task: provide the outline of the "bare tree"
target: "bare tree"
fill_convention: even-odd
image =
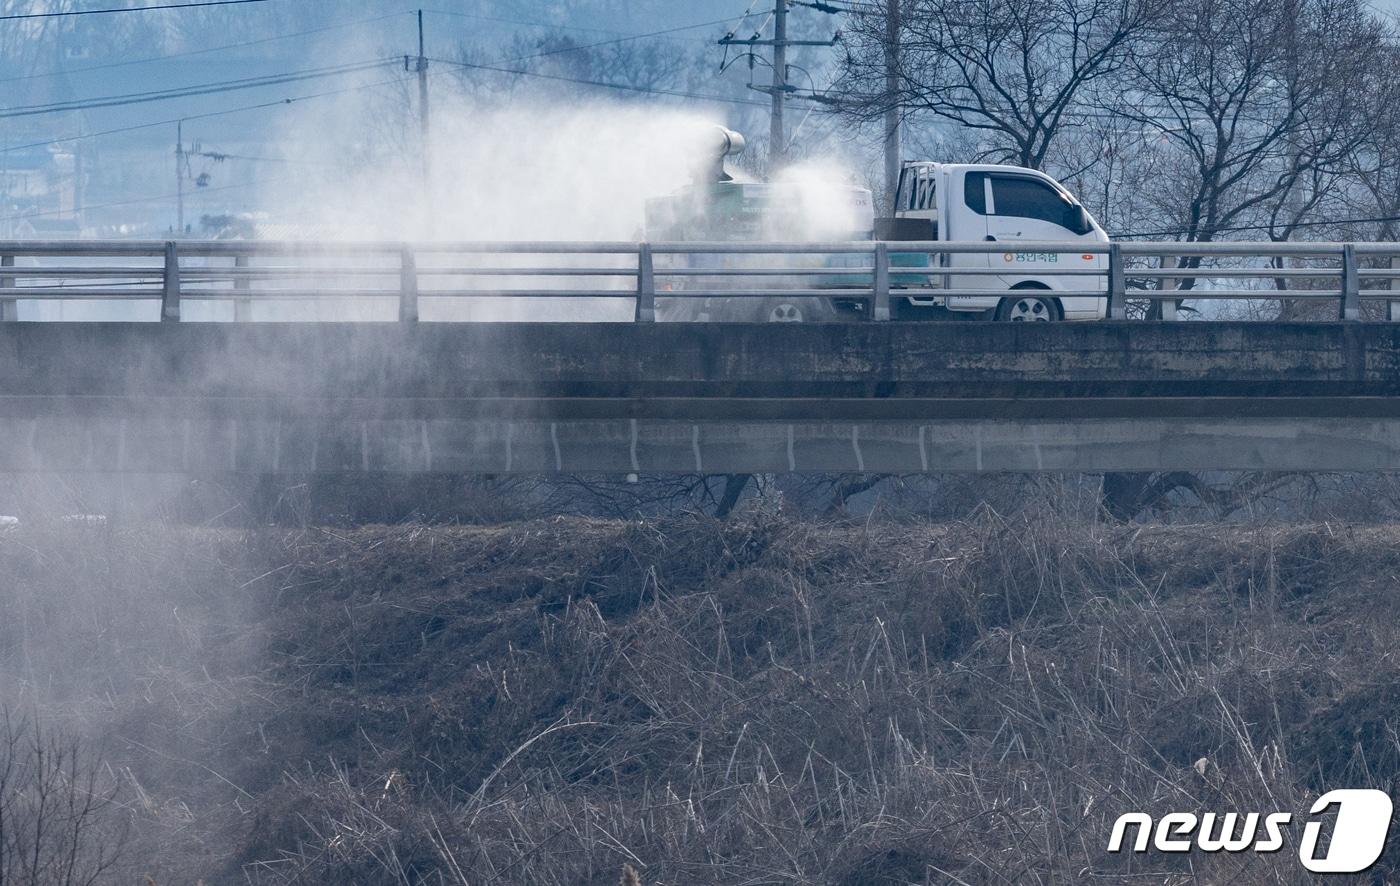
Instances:
[[[35,719],[15,716],[8,709],[0,708],[0,886],[90,886],[101,881],[115,865],[122,834],[111,826],[115,785],[88,755],[77,740],[41,726]]]
[[[1344,198],[1348,215],[1361,217],[1367,221],[1347,223],[1346,228],[1349,235],[1391,241],[1400,236],[1400,51],[1391,45],[1385,47],[1376,71],[1374,111],[1369,114],[1367,127],[1346,171],[1347,183],[1351,186]]]
[[[1116,519],[1127,521],[1145,513],[1159,513],[1172,508],[1173,497],[1181,492],[1192,505],[1208,509],[1216,519],[1225,519],[1283,488],[1295,483],[1315,484],[1315,477],[1291,472],[1249,472],[1227,475],[1212,482],[1200,475],[1181,471],[1154,473],[1105,473],[1102,479],[1102,503],[1107,514]]]
[[[977,131],[985,137],[983,157],[1035,168],[1045,165],[1062,133],[1085,119],[1081,103],[1090,89],[1124,69],[1138,41],[1148,34],[1163,3],[1128,0],[909,0],[903,14],[894,91],[887,84],[886,34],[882,15],[872,14],[858,18],[854,34],[848,39],[843,81],[848,91],[842,106],[857,119],[872,120],[894,105],[906,115],[923,112]]]
[[[1130,63],[1131,76],[1104,109],[1142,126],[1149,138],[1144,147],[1167,155],[1151,189],[1171,230],[1143,232],[1192,241],[1210,241],[1234,234],[1268,232],[1276,239],[1287,239],[1337,191],[1338,177],[1365,137],[1375,105],[1377,74],[1383,51],[1384,25],[1356,0],[1204,0],[1177,2],[1152,51],[1136,53]],[[1182,259],[1182,267],[1199,267],[1199,259]]]

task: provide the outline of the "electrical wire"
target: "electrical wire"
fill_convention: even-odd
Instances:
[[[516,19],[456,11],[428,8],[423,8],[425,13],[461,18],[465,18],[531,27],[547,28],[559,30],[621,35],[624,33],[615,30],[566,25],[562,25],[546,22]]]
[[[405,83],[412,77],[398,77],[390,79],[339,89],[280,99],[216,111],[194,114],[63,137],[0,148],[0,154],[46,146],[65,143],[171,125],[181,122],[212,118],[250,111],[282,107],[308,100],[357,92],[388,85]]]
[[[499,60],[496,64],[504,64],[541,58],[562,53],[587,50],[593,48],[636,40],[664,36],[684,31],[724,24],[730,19],[720,19],[651,32],[634,34],[597,42],[559,48],[519,57]],[[744,17],[751,17],[748,13]]]
[[[462,68],[490,71],[494,72],[535,78],[645,94],[652,94],[733,104],[769,107],[769,103],[736,98],[646,87],[546,74],[542,73],[439,58],[430,58],[431,61]]]
[[[1209,234],[1261,231],[1268,231],[1278,227],[1300,228],[1323,227],[1337,225],[1396,222],[1400,222],[1400,216],[1378,216],[1376,217],[1362,217],[1293,223],[1288,225],[1246,225],[1215,228],[1209,230]],[[1115,239],[1122,239],[1173,236],[1186,236],[1192,232],[1182,229],[1115,234]]]
[[[0,119],[131,105],[180,98],[201,96],[350,74],[381,67],[394,60],[381,59],[262,77],[217,82],[160,91],[107,96],[55,104],[0,108]]]
[[[820,105],[819,100],[813,100],[813,104],[809,105],[804,115],[788,137],[786,150],[791,148],[796,142],[797,137],[802,131],[812,114]],[[819,91],[816,87],[816,83],[809,72],[799,66],[789,65],[803,71],[807,76],[812,88],[813,95],[825,95],[833,88],[840,76],[840,72],[834,72],[828,80],[826,87]],[[834,118],[829,116],[829,120]]]
[[[733,25],[727,31],[724,39],[732,39],[740,25],[751,15],[753,8],[756,4],[758,0],[751,0],[744,13],[739,18],[735,20]]]
[[[41,105],[0,108],[0,119],[70,111],[122,106],[133,104],[212,94],[239,89],[255,88],[361,71],[383,64],[388,60],[381,60],[254,78],[226,81],[152,92],[97,97],[69,102]],[[505,64],[529,60],[566,52],[579,51],[633,40],[649,38],[725,23],[728,18],[627,36],[583,45],[559,48],[521,57],[504,60],[496,64]]]
[[[187,157],[192,156],[204,158],[220,163],[227,161],[260,162],[336,168],[353,168],[347,164],[324,161],[304,160],[292,158],[249,155],[209,150],[188,150],[184,152]]]
[[[111,7],[98,9],[0,15],[0,21],[58,18],[119,13],[141,12],[206,7],[229,6],[268,2],[270,0],[198,0],[198,2],[127,7]]]
[[[65,141],[170,124],[177,122],[221,116],[245,111],[263,109],[310,99],[359,91],[379,86],[403,83],[413,78],[401,77],[350,88],[291,98],[255,105],[132,126],[105,132],[89,134],[59,141]],[[84,207],[86,211],[176,199],[180,194],[170,193],[91,204]],[[285,181],[299,180],[299,178],[281,178],[271,180],[267,179],[197,190],[193,194],[202,194],[229,191]],[[67,214],[70,210],[46,210],[0,217],[0,222],[10,222],[50,216]],[[25,147],[46,145],[54,142],[41,142]]]
[[[85,212],[100,209],[154,202],[162,202],[176,199],[180,196],[178,192],[133,198],[88,205],[83,208]],[[200,194],[244,189],[261,185],[278,183],[292,180],[289,176],[278,179],[262,179],[255,181],[200,189],[193,193]],[[27,219],[69,214],[71,210],[47,210],[0,217],[0,222],[22,221]],[[187,191],[186,196],[192,196]]]
[[[301,31],[276,35],[269,37],[218,46],[159,56],[113,62],[77,68],[57,70],[0,79],[0,84],[24,81],[64,75],[72,75],[107,69],[176,59],[247,47],[361,25],[412,14],[407,11],[359,19]]]

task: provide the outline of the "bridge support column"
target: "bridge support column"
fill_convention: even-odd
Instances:
[[[1391,322],[1400,322],[1400,300],[1393,299],[1387,302],[1387,319]],[[1400,289],[1400,281],[1393,275],[1388,281],[1388,288],[1393,292]],[[1400,267],[1400,257],[1393,255],[1389,259],[1389,265],[1393,272]]]
[[[164,251],[164,264],[161,314],[160,318],[162,322],[179,322],[181,318],[181,290],[177,246],[174,241],[166,241]]]
[[[1108,258],[1109,264],[1107,302],[1107,320],[1127,320],[1126,289],[1126,278],[1121,251],[1121,246],[1116,243],[1111,243]]]
[[[634,318],[636,322],[655,322],[655,281],[653,257],[650,244],[643,243],[638,248],[637,293]]]
[[[240,291],[250,290],[250,279],[239,273],[249,267],[249,257],[245,255],[237,255],[234,259],[235,274],[234,281],[234,289]],[[248,297],[241,297],[234,300],[234,322],[248,322],[252,320],[252,299]]]
[[[1360,283],[1355,249],[1352,244],[1345,244],[1342,251],[1342,293],[1339,319],[1346,321],[1357,321],[1361,319],[1360,300]]]
[[[872,319],[876,321],[889,321],[891,317],[890,292],[890,269],[887,243],[883,242],[876,243],[874,258],[873,294]]]
[[[1161,321],[1177,321],[1177,309],[1178,303],[1175,298],[1161,299],[1157,304],[1158,308],[1156,315]],[[1180,280],[1176,278],[1163,278],[1159,286],[1159,290],[1174,291],[1180,287]],[[1172,256],[1164,256],[1160,259],[1159,268],[1164,269],[1176,266],[1176,258]]]
[[[400,322],[416,322],[419,318],[419,307],[418,303],[419,285],[415,254],[406,245],[401,252],[400,295],[398,318]]]
[[[0,298],[0,322],[12,322],[18,320],[17,299],[10,299]],[[0,259],[0,267],[7,268],[13,267],[15,263],[15,255],[2,255]],[[0,276],[0,290],[14,287],[15,278],[11,276]]]

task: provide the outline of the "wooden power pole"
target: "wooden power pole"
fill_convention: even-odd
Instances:
[[[785,100],[792,88],[787,81],[787,48],[797,46],[832,46],[835,41],[791,40],[787,38],[788,6],[794,0],[774,0],[774,35],[772,39],[760,39],[758,33],[748,39],[735,37],[732,33],[719,41],[720,45],[752,48],[760,46],[771,46],[773,51],[771,85],[764,87],[750,83],[750,88],[770,94],[771,100],[769,150],[769,178],[773,177],[786,162],[788,145],[784,122]],[[838,12],[817,2],[816,7],[823,11]]]
[[[770,126],[769,173],[771,178],[786,162],[786,140],[784,122],[784,103],[786,95],[787,0],[775,0]]]
[[[428,60],[425,54],[425,44],[423,20],[423,9],[418,9],[417,15],[418,54],[415,67],[418,80],[419,100],[418,104],[421,138],[421,162],[425,191],[428,187],[431,169],[430,140],[430,120],[428,74]]]
[[[899,88],[900,0],[886,0],[886,36],[884,49],[886,72],[886,88],[888,105],[884,117],[884,152],[885,198],[888,202],[890,214],[894,215],[895,208],[893,204],[897,190],[901,171],[900,103],[895,99]]]

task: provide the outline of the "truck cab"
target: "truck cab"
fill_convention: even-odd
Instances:
[[[893,295],[904,315],[917,315],[920,308],[1013,321],[1085,320],[1102,319],[1107,308],[1104,296],[1060,294],[1106,289],[1106,256],[1091,252],[1049,251],[1041,243],[1103,244],[1109,240],[1104,230],[1060,182],[1037,170],[1006,165],[906,162],[895,197],[893,217],[877,221],[876,238],[894,240],[966,242],[993,242],[1005,245],[1003,250],[981,253],[939,254],[893,253],[892,282],[898,289]],[[899,274],[899,267],[914,265],[940,269],[943,274]]]

